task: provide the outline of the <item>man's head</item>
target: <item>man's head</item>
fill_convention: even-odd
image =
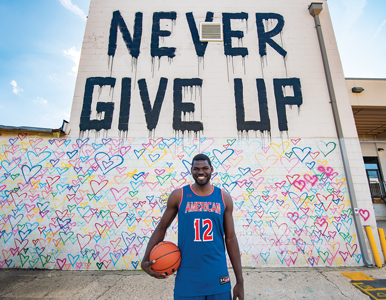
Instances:
[[[198,154],[193,158],[191,171],[193,178],[195,181],[197,185],[203,186],[209,183],[213,169],[211,162],[208,156],[207,156],[203,154]]]
[[[193,157],[192,162],[192,167],[195,161],[207,161],[210,167],[212,167],[212,165],[210,159],[207,155],[200,153]]]

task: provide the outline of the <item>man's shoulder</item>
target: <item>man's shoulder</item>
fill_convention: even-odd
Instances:
[[[168,199],[168,202],[174,206],[174,205],[179,206],[181,201],[183,192],[182,193],[182,188],[178,188],[178,189],[173,190],[170,195]]]
[[[183,187],[179,188],[178,188],[172,191],[170,195],[170,197],[173,196],[181,195],[183,192]]]
[[[230,205],[232,208],[233,202],[231,195],[226,191],[227,190],[221,189],[221,190],[222,194],[222,198],[226,207],[228,208]]]

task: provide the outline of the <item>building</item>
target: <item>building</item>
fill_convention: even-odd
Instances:
[[[386,216],[385,193],[384,177],[385,178],[386,163],[384,151],[386,146],[385,142],[386,136],[384,122],[386,115],[384,93],[386,90],[386,79],[351,79],[347,78],[346,82],[360,142],[365,165],[366,173],[369,183],[371,194],[373,201],[374,209],[377,220],[384,220]]]
[[[192,157],[198,153],[208,153],[215,167],[212,182],[230,193],[234,200],[234,215],[243,266],[252,267],[278,266],[282,267],[349,266],[370,265],[374,263],[363,226],[369,226],[376,233],[376,218],[362,157],[359,141],[346,84],[326,3],[312,3],[306,0],[287,1],[273,0],[259,3],[249,0],[238,3],[229,0],[197,1],[193,5],[181,0],[157,1],[91,0],[70,120],[65,130],[66,136],[56,137],[26,135],[22,132],[3,130],[0,145],[3,174],[0,178],[0,195],[2,216],[0,220],[0,248],[3,254],[2,267],[49,268],[84,270],[138,269],[149,237],[160,219],[171,191],[191,182],[190,165]],[[167,239],[177,242],[177,220],[168,230]],[[380,249],[379,238],[375,235],[376,243]]]

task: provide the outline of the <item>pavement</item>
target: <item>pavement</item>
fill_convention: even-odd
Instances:
[[[167,279],[158,280],[149,276],[142,271],[71,271],[49,270],[19,269],[0,269],[0,299],[134,299],[173,299],[174,274]],[[275,268],[243,269],[245,296],[245,300],[256,299],[353,299],[386,299],[386,280],[381,282],[380,290],[373,291],[374,297],[365,294],[351,283],[351,279],[341,273],[348,273],[352,278],[361,279],[386,279],[386,267],[382,268],[352,267],[348,268],[338,267],[336,268]],[[231,281],[235,284],[234,272],[230,269]],[[372,288],[367,284],[373,281],[366,281],[367,285],[359,282],[366,289]],[[358,274],[366,277],[358,277]]]

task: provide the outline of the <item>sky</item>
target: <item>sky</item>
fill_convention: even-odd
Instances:
[[[90,0],[19,0],[15,1],[0,1],[0,125],[13,126],[25,126],[47,128],[57,128],[61,127],[63,120],[69,120],[78,66]],[[345,78],[386,78],[386,1],[382,0],[327,0],[342,62]]]

